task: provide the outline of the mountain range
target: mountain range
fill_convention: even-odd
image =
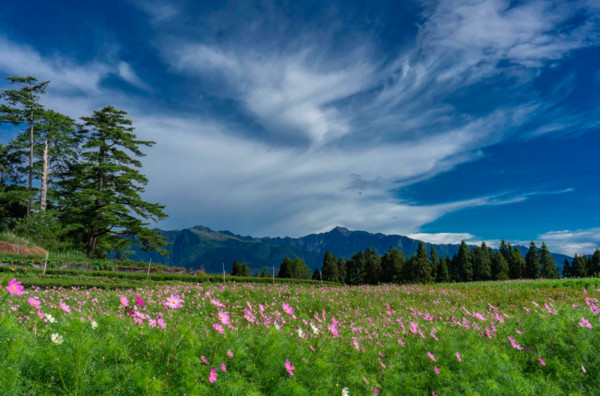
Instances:
[[[417,250],[420,241],[401,235],[387,235],[379,233],[375,234],[363,231],[352,231],[342,227],[336,227],[328,232],[308,235],[298,238],[279,238],[243,236],[227,231],[215,231],[207,227],[199,225],[194,227],[180,230],[158,231],[166,238],[170,245],[164,248],[171,253],[168,257],[155,252],[146,252],[134,247],[132,249],[134,253],[128,257],[134,260],[154,263],[190,269],[203,269],[209,273],[217,273],[223,270],[230,272],[234,259],[247,264],[253,273],[264,268],[277,271],[285,256],[292,258],[300,257],[311,270],[321,267],[324,254],[328,249],[333,255],[347,259],[362,249],[372,248],[382,255],[393,247],[403,252],[406,257],[412,256]],[[436,244],[424,243],[428,251],[433,246],[439,256],[451,257],[457,253],[460,245],[456,244]],[[551,253],[561,274],[565,258],[572,258],[561,254]],[[530,248],[524,246],[516,246],[524,256]]]

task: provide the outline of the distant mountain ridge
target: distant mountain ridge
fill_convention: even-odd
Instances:
[[[230,272],[234,259],[248,264],[252,272],[260,271],[264,268],[277,270],[285,257],[301,258],[311,270],[321,267],[324,254],[328,250],[334,255],[347,259],[359,251],[374,248],[381,256],[393,247],[403,252],[406,257],[412,256],[417,250],[420,241],[401,235],[387,235],[379,233],[374,234],[364,231],[352,231],[342,227],[336,227],[325,233],[311,234],[298,238],[286,237],[282,238],[241,236],[228,231],[214,231],[208,227],[199,225],[194,227],[180,230],[159,231],[171,245],[165,248],[171,253],[169,257],[153,252],[145,252],[133,247],[134,255],[129,255],[131,259],[162,264],[191,269],[203,269],[209,273],[221,272],[224,264],[226,272]],[[439,256],[451,257],[457,254],[460,244],[432,244],[424,242],[428,251],[433,246]],[[560,254],[552,253],[560,273],[565,259],[570,257]],[[517,246],[525,257],[529,247]]]

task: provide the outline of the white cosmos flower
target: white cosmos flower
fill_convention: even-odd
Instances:
[[[96,329],[98,327],[98,323],[96,321],[92,321],[91,324],[92,329]]]
[[[63,336],[62,336],[57,333],[53,333],[51,336],[51,340],[56,344],[62,344],[63,340]]]
[[[47,321],[51,323],[55,323],[56,321],[56,319],[50,314],[46,314],[45,317]]]
[[[319,332],[318,328],[312,323],[310,323],[310,325],[314,334],[317,335]]]
[[[303,332],[302,328],[299,327],[297,330],[298,335],[300,338],[304,338],[304,330]]]
[[[348,387],[344,387],[342,390],[342,396],[349,396],[349,392]]]

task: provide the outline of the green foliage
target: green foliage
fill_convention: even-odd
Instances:
[[[30,216],[19,221],[14,228],[15,232],[26,237],[39,246],[44,246],[47,250],[54,251],[65,250],[70,245],[65,240],[68,230],[59,220],[53,211],[45,211],[43,212],[33,212]]]
[[[333,281],[338,282],[340,279],[337,262],[337,258],[328,251],[327,250],[323,258],[322,273],[323,279]]]
[[[587,276],[587,264],[585,256],[579,256],[575,254],[571,264],[570,272],[569,273],[571,277],[582,278]]]
[[[525,261],[520,252],[517,248],[512,248],[509,242],[509,248],[511,252],[509,264],[510,279],[519,279],[523,277],[525,273]]]
[[[473,274],[473,262],[469,249],[464,240],[461,243],[457,256],[456,265],[458,269],[458,273],[461,281],[471,281],[474,279]]]
[[[526,262],[524,275],[526,278],[533,279],[540,277],[541,273],[541,267],[539,253],[537,248],[533,240],[530,244],[529,250],[526,256],[525,261]]]
[[[557,279],[560,278],[556,264],[552,256],[545,243],[543,241],[541,250],[539,255],[540,263],[540,267],[541,276],[545,278]]]
[[[397,283],[402,280],[403,269],[405,261],[404,253],[394,248],[392,248],[381,257],[382,276],[382,281],[388,283],[392,282]]]

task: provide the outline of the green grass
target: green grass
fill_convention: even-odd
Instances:
[[[340,395],[345,386],[351,395],[380,394],[438,395],[553,394],[591,395],[600,393],[599,371],[600,323],[590,307],[599,304],[598,279],[501,282],[405,286],[317,287],[303,284],[195,283],[177,280],[147,281],[135,277],[111,278],[99,275],[80,279],[102,285],[106,289],[80,287],[63,289],[46,286],[80,278],[78,275],[53,274],[43,278],[37,274],[0,272],[3,280],[0,298],[0,388],[5,395],[108,394],[267,395]],[[4,287],[13,276],[26,282],[32,278],[47,279],[45,287],[29,289],[26,295],[9,297]],[[45,323],[26,299],[36,296],[41,300],[40,311],[54,315],[57,323]],[[166,310],[164,303],[171,294],[183,296],[183,308]],[[231,329],[224,325],[224,334],[219,334],[212,325],[220,323],[218,312],[229,312]],[[167,329],[149,326],[161,315]],[[49,339],[54,332],[65,337],[59,346]],[[293,377],[283,367],[287,358],[295,368]],[[219,376],[213,384],[208,381],[211,368],[217,370]],[[71,313],[63,312],[58,306],[60,300],[70,306]],[[582,316],[590,321],[592,329],[578,325]],[[145,315],[137,325],[129,311]],[[122,307],[120,296],[127,296],[130,307]],[[513,337],[523,350],[513,348],[508,338]],[[327,328],[335,323],[339,332],[337,337]],[[136,305],[136,295],[144,299],[144,306]],[[284,302],[293,309],[293,314],[284,312]],[[93,330],[89,317],[99,324]],[[437,361],[433,362],[426,353],[431,352]],[[221,363],[226,363],[226,372],[221,371]],[[121,286],[114,291],[110,283]],[[211,364],[202,363],[201,355]]]

